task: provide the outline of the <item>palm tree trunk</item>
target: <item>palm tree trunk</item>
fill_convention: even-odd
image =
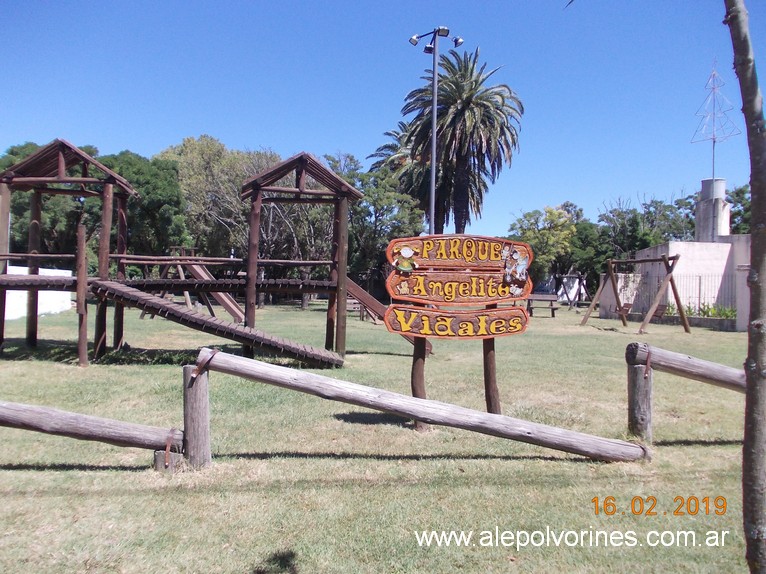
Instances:
[[[455,232],[459,234],[465,233],[465,228],[469,219],[469,193],[470,179],[468,157],[459,154],[456,158],[453,198],[454,204]]]
[[[734,65],[739,81],[747,132],[751,169],[751,261],[748,281],[750,288],[750,302],[748,356],[745,365],[747,384],[745,414],[742,479],[743,497],[743,518],[747,560],[751,572],[766,572],[766,272],[766,199],[766,125],[764,121],[763,106],[749,34],[748,16],[743,0],[725,0],[726,14],[725,23],[729,26],[734,54]]]

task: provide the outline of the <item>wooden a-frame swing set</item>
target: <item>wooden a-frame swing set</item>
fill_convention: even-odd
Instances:
[[[686,333],[691,333],[690,327],[673,277],[673,271],[681,255],[670,256],[664,255],[658,258],[632,259],[619,260],[611,259],[607,260],[607,273],[601,277],[600,283],[596,293],[587,311],[580,324],[585,325],[596,306],[606,285],[607,281],[611,284],[614,293],[616,310],[622,322],[623,326],[627,326],[627,316],[629,307],[625,306],[621,303],[615,270],[617,265],[639,264],[646,263],[663,263],[666,273],[652,302],[643,319],[638,331],[639,334],[644,334],[647,326],[657,311],[666,289],[670,285],[682,324]]]

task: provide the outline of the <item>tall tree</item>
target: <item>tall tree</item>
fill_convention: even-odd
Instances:
[[[439,87],[437,95],[437,157],[435,162],[431,159],[432,117],[432,95],[431,70],[424,78],[426,84],[408,94],[402,112],[404,116],[414,113],[406,143],[411,146],[411,157],[425,166],[435,166],[442,195],[437,202],[446,207],[441,220],[435,216],[434,228],[437,233],[441,233],[451,210],[454,216],[456,233],[463,233],[472,215],[480,216],[484,195],[488,189],[487,179],[494,184],[504,165],[510,165],[513,153],[518,147],[518,129],[524,109],[521,101],[511,88],[505,84],[490,86],[488,82],[498,69],[486,71],[486,64],[479,64],[479,48],[472,54],[465,52],[462,56],[454,50],[440,57]]]
[[[232,249],[241,254],[245,252],[248,242],[248,207],[240,198],[240,189],[245,180],[279,161],[279,156],[271,151],[246,152],[229,150],[218,140],[206,134],[196,138],[187,138],[179,145],[170,147],[158,154],[157,158],[175,161],[178,165],[179,181],[182,193],[187,205],[186,216],[186,226],[196,239],[196,244],[205,254],[213,256],[228,256]]]
[[[543,211],[536,210],[525,213],[510,226],[509,232],[513,237],[529,244],[534,254],[534,259],[529,271],[532,280],[536,285],[554,273],[567,271],[554,268],[555,261],[571,251],[571,242],[576,232],[575,225],[571,220],[571,216],[565,211],[559,207],[555,208],[546,206]]]
[[[750,155],[751,229],[756,230],[751,236],[751,260],[748,281],[751,290],[748,338],[748,354],[745,364],[747,387],[746,395],[742,482],[743,486],[743,521],[746,544],[746,556],[751,572],[766,572],[766,234],[761,232],[766,226],[766,124],[763,111],[763,101],[758,82],[753,51],[750,39],[748,16],[743,0],[725,0],[726,14],[724,22],[729,27],[734,56],[734,66],[739,82]]]

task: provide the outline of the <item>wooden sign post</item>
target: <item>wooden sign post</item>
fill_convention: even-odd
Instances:
[[[386,281],[387,293],[398,302],[389,306],[383,319],[390,332],[415,337],[411,378],[413,397],[425,398],[424,364],[426,355],[425,342],[427,337],[466,340],[482,339],[484,343],[484,369],[485,391],[488,412],[500,414],[500,404],[496,378],[494,337],[523,333],[529,316],[523,307],[507,305],[526,298],[533,288],[526,269],[533,260],[533,254],[528,244],[503,239],[468,235],[433,235],[392,240],[386,251],[387,259],[395,268]],[[416,421],[416,428],[421,429],[425,426]]]

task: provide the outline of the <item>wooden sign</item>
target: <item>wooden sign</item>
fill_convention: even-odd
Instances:
[[[507,269],[513,270],[517,276],[526,278],[526,271],[533,258],[531,248],[526,244],[505,239],[467,235],[433,235],[398,239],[389,242],[386,252],[388,261],[400,272],[405,273],[426,269],[462,269],[499,271]]]
[[[384,321],[389,331],[399,334],[422,337],[466,340],[471,339],[485,339],[522,333],[526,328],[528,317],[526,310],[522,307],[511,307],[476,310],[440,310],[431,308],[401,305],[390,305],[384,316]]]
[[[396,299],[418,303],[451,306],[482,305],[516,301],[527,297],[531,291],[532,285],[528,279],[518,279],[511,276],[509,281],[503,268],[494,273],[489,272],[457,271],[414,271],[410,273],[392,272],[385,283],[389,294]]]
[[[526,311],[521,307],[487,310],[485,306],[513,302],[527,297],[533,288],[527,270],[534,256],[528,244],[505,239],[465,235],[434,235],[398,239],[391,241],[386,251],[387,259],[395,268],[386,281],[387,290],[393,299],[433,306],[482,306],[473,310],[448,311],[398,305],[390,306],[384,320],[388,329],[393,332],[425,337],[464,339],[481,339],[520,333],[524,331],[528,319]]]

